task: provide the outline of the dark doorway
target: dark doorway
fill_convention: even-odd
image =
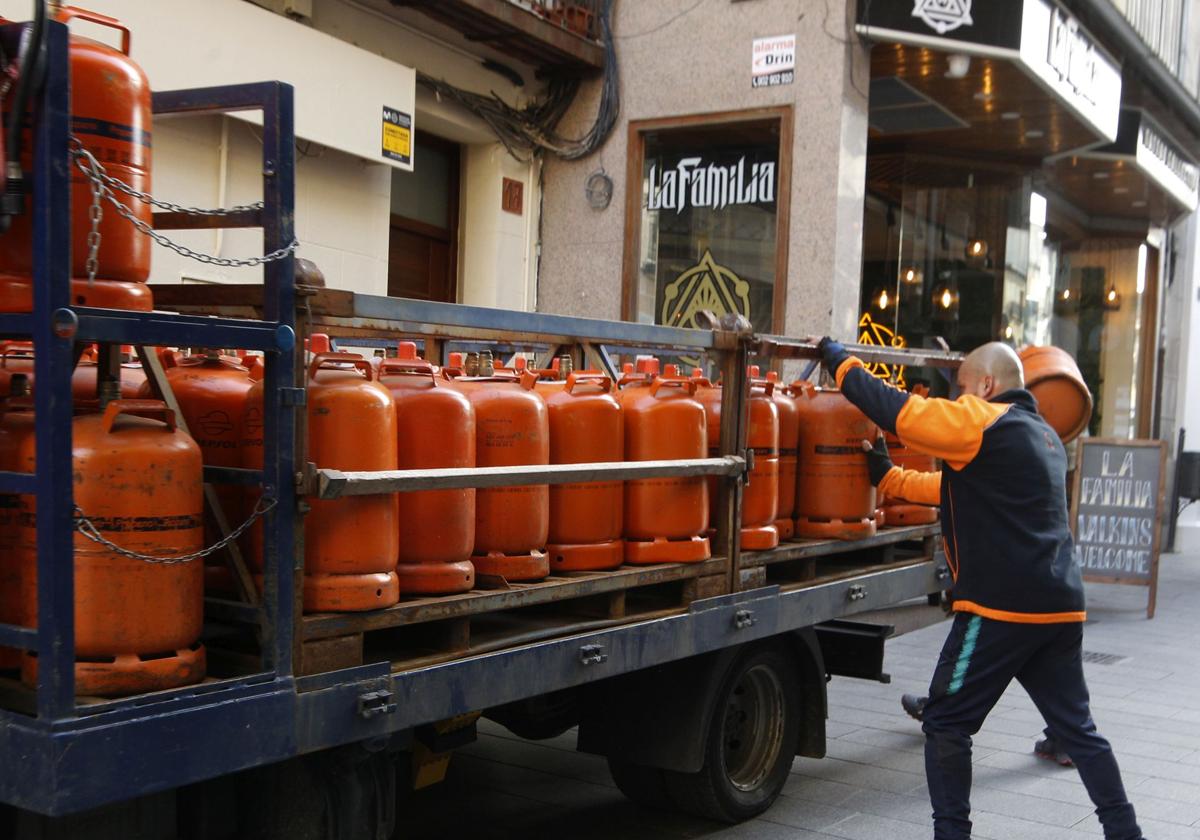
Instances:
[[[459,145],[419,131],[416,136],[413,173],[394,170],[392,180],[389,257],[388,295],[443,302],[456,302],[461,152]]]

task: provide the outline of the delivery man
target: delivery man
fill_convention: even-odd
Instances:
[[[940,505],[945,554],[954,582],[955,617],[936,666],[922,716],[926,736],[925,759],[936,840],[966,840],[970,837],[971,739],[1014,677],[1025,689],[1075,764],[1109,840],[1139,840],[1142,836],[1109,743],[1095,729],[1082,667],[1081,645],[1085,608],[1081,575],[1075,563],[1068,521],[1065,450],[1057,435],[1039,415],[1034,397],[1024,387],[1022,364],[1012,348],[1000,343],[985,344],[967,355],[957,373],[960,396],[955,400],[925,398],[899,390],[870,375],[842,345],[826,336],[819,344],[825,367],[846,397],[874,422],[913,449],[942,459],[944,467],[938,474],[909,471],[893,466],[881,438],[867,455],[872,479],[887,496],[919,504]]]

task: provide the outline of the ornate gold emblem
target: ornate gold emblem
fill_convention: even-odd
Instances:
[[[731,270],[716,263],[708,249],[698,263],[682,273],[673,281],[666,286],[660,317],[660,324],[693,329],[696,313],[707,309],[719,316],[730,313],[739,313],[750,319],[750,283],[742,280]]]
[[[907,341],[884,324],[873,322],[869,312],[860,317],[858,343],[865,345],[899,348],[907,347]],[[878,378],[893,382],[899,389],[907,389],[904,377],[905,366],[875,362],[864,365],[867,371]]]

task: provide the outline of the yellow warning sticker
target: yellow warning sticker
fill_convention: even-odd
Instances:
[[[412,159],[412,116],[393,108],[384,106],[382,120],[382,156],[389,159],[405,164],[410,164]]]

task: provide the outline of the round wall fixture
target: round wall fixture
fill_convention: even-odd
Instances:
[[[595,171],[588,176],[585,187],[585,193],[589,204],[593,210],[602,210],[607,208],[611,202],[613,191],[613,181],[602,168]]]

